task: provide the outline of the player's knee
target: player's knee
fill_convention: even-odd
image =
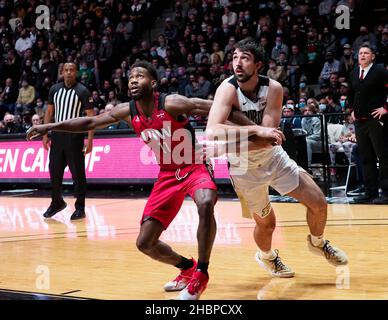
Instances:
[[[276,221],[273,219],[268,218],[270,217],[263,218],[259,217],[256,219],[256,223],[260,229],[261,230],[272,233],[275,230],[276,226]]]
[[[139,251],[143,252],[144,254],[148,254],[153,251],[152,250],[153,244],[149,241],[143,238],[138,238],[136,242],[136,245]]]
[[[198,213],[202,216],[206,216],[211,215],[213,214],[214,206],[214,199],[209,195],[207,195],[203,197],[198,201],[197,202]]]
[[[311,208],[314,211],[327,211],[327,202],[325,197],[323,193],[321,192],[314,197],[314,201],[312,201]]]

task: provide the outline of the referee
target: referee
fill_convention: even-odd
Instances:
[[[74,182],[76,202],[75,203],[75,210],[71,216],[71,220],[81,219],[85,217],[85,204],[86,186],[85,163],[85,154],[92,152],[94,131],[88,131],[88,143],[84,147],[84,133],[51,132],[51,142],[47,135],[43,136],[43,146],[47,151],[50,147],[49,162],[49,169],[52,188],[51,203],[47,211],[42,215],[46,218],[51,217],[60,211],[64,209],[67,205],[62,196],[62,185],[64,170],[68,164]],[[76,80],[77,68],[74,63],[64,63],[63,73],[64,82],[58,83],[54,85],[50,88],[48,100],[48,106],[44,118],[44,123],[57,122],[83,116],[84,110],[89,117],[94,115],[91,95],[87,88]]]
[[[360,153],[363,159],[363,163],[366,191],[365,195],[354,199],[352,203],[361,203],[388,204],[388,114],[387,116],[388,71],[381,65],[374,63],[375,55],[373,50],[366,43],[359,48],[358,59],[359,66],[351,73],[349,82],[353,100],[352,104],[353,108],[352,115],[355,121],[356,138]],[[379,186],[382,190],[382,194],[379,196]],[[379,169],[376,167],[379,162]]]

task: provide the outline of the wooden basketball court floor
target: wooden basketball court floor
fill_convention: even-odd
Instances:
[[[52,219],[43,219],[42,214],[51,200],[47,198],[19,197],[0,197],[0,289],[13,293],[39,293],[59,298],[126,299],[132,300],[143,299],[173,299],[177,293],[164,293],[163,284],[177,275],[177,269],[152,260],[138,251],[134,244],[139,228],[139,221],[146,199],[87,199],[86,220],[70,222],[70,216],[74,208],[74,198],[64,198],[69,206]],[[323,257],[315,256],[308,251],[306,241],[308,230],[305,218],[305,210],[299,203],[273,203],[278,219],[272,247],[279,249],[281,258],[297,273],[293,279],[272,279],[254,260],[255,246],[252,236],[254,223],[250,220],[242,218],[239,202],[231,200],[218,200],[215,211],[218,228],[210,265],[210,282],[201,299],[221,300],[226,299],[238,300],[273,299],[388,299],[388,206],[329,204],[328,225],[325,233],[329,240],[346,251],[350,260],[348,266],[335,268],[327,263]],[[162,239],[183,255],[197,257],[196,230],[198,219],[194,202],[187,200],[170,228],[162,235]]]

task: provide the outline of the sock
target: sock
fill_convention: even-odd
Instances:
[[[268,251],[263,251],[259,249],[260,257],[263,259],[268,260],[272,260],[276,258],[276,253],[271,249]]]
[[[311,234],[310,233],[311,239],[311,243],[312,241],[313,246],[317,246],[322,247],[324,243],[324,240],[323,235],[319,236],[315,236]]]
[[[185,258],[186,257],[181,256],[182,259],[181,262],[174,266],[176,267],[180,269],[186,270],[184,269],[190,269],[194,264],[193,260]]]
[[[200,261],[201,260],[198,260],[197,269],[197,271],[199,271],[207,275],[208,274],[208,270],[209,262],[205,263]]]

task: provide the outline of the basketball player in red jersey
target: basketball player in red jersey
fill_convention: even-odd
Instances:
[[[141,221],[141,227],[136,243],[139,250],[155,260],[175,266],[181,270],[179,275],[163,287],[167,291],[177,291],[182,290],[178,298],[186,300],[197,300],[206,287],[209,277],[207,271],[211,252],[216,232],[216,224],[213,213],[216,200],[216,186],[206,165],[195,160],[194,134],[186,116],[190,114],[207,115],[210,109],[212,101],[195,98],[189,98],[179,95],[162,95],[155,91],[157,83],[157,73],[154,67],[147,62],[138,62],[132,66],[128,82],[128,86],[133,100],[129,103],[119,104],[108,113],[92,117],[83,117],[56,123],[33,126],[27,133],[27,140],[46,134],[50,130],[59,131],[83,132],[104,127],[123,119],[131,122],[135,131],[153,151],[160,166],[160,173],[145,207]],[[191,196],[197,205],[199,216],[199,223],[197,232],[198,246],[198,263],[193,259],[188,259],[178,254],[168,245],[159,240],[161,234],[170,224],[178,212],[187,193]],[[263,138],[271,142],[278,139],[275,132]],[[233,114],[229,120],[233,121]],[[239,114],[234,120],[238,120]]]

